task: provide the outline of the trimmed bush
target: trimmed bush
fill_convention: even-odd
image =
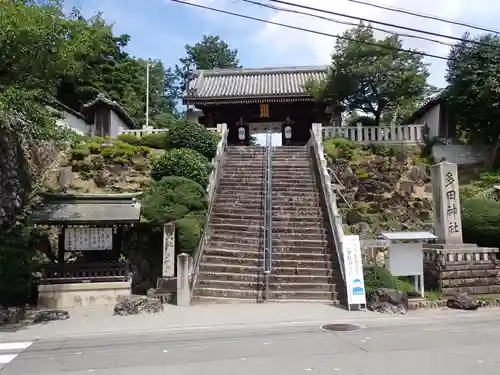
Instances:
[[[489,247],[498,247],[500,244],[500,202],[495,200],[482,197],[475,197],[465,200],[462,204],[462,229],[464,242],[471,243],[475,243],[480,246]]]
[[[132,134],[126,134],[126,133],[118,136],[117,139],[128,144],[135,146],[140,146],[144,145],[144,143],[142,139]]]
[[[352,160],[356,153],[357,145],[353,142],[349,140],[342,137],[327,139],[324,143],[324,151],[327,157],[330,161],[334,161],[338,158]]]
[[[180,219],[175,222],[176,228],[176,248],[181,252],[192,254],[195,251],[197,247],[201,237],[203,228],[202,227],[203,223],[199,221],[196,217],[193,216]]]
[[[153,181],[141,198],[143,217],[148,221],[161,226],[169,222],[172,222],[183,218],[187,215],[193,212],[204,211],[207,207],[204,188],[199,184],[185,177],[171,176],[162,178],[160,181]],[[195,217],[190,215],[188,217]]]
[[[149,147],[153,149],[168,149],[167,134],[169,132],[158,132],[160,133],[149,134],[144,136],[141,140],[143,145]]]
[[[207,159],[199,153],[190,149],[175,149],[168,151],[154,159],[152,163],[151,176],[154,180],[159,181],[163,178],[169,176],[175,176],[184,177],[194,181],[199,184],[204,188],[207,186],[208,180],[209,164]]]
[[[397,278],[392,275],[386,268],[375,264],[367,266],[364,267],[364,274],[365,288],[367,292],[382,288],[393,289],[397,289],[398,285]]]
[[[217,138],[208,130],[203,126],[198,124],[182,121],[180,121],[169,129],[166,136],[167,142],[167,148],[172,149],[179,149],[186,148],[194,150],[198,152],[209,160],[210,160],[215,156],[218,142]]]

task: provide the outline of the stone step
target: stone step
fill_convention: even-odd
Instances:
[[[224,223],[226,224],[214,223],[210,222],[207,229],[221,233],[226,232],[230,232],[241,233],[245,232],[252,233],[261,233],[263,230],[263,221],[256,225],[254,224],[236,224],[232,222]]]
[[[247,299],[256,300],[261,297],[261,292],[256,290],[249,290],[227,289],[205,288],[196,287],[194,291],[194,297],[208,297],[238,299]]]
[[[322,291],[274,291],[270,290],[269,295],[269,300],[278,301],[291,301],[289,302],[314,300],[329,302],[336,301],[338,296],[338,292]],[[196,297],[205,297],[239,299],[251,299],[256,300],[262,298],[262,292],[257,290],[220,289],[212,288],[197,288],[194,293]]]
[[[220,264],[240,266],[258,266],[262,267],[262,258],[225,257],[221,257],[212,255],[206,255],[204,252],[202,262],[205,264]],[[273,267],[284,268],[298,268],[325,269],[331,269],[332,265],[328,261],[320,260],[298,260],[276,259],[272,258],[272,263]]]
[[[217,189],[215,199],[234,200],[241,200],[243,199],[256,201],[257,200],[262,200],[263,198],[262,189],[258,191],[245,191],[233,190],[235,191],[221,189]]]
[[[272,217],[291,217],[296,218],[300,217],[319,218],[323,218],[323,214],[321,210],[316,207],[311,207],[307,209],[304,207],[290,208],[286,208],[280,207],[282,208],[274,208],[272,212]]]
[[[313,233],[318,234],[327,235],[328,232],[321,222],[314,226],[309,225],[305,226],[303,225],[296,227],[297,226],[279,225],[273,221],[272,232],[277,235],[282,234],[286,234],[288,233],[293,235],[298,234],[306,234]]]
[[[284,171],[274,171],[273,169],[272,174],[272,181],[283,181],[294,180],[298,181],[309,182],[311,181],[316,182],[315,176],[310,173],[297,174],[293,174],[289,172]]]
[[[319,193],[316,188],[316,190],[293,190],[277,191],[273,191],[272,194],[273,197],[281,197],[285,198],[294,197],[313,197],[318,199],[320,198],[320,194]]]
[[[212,216],[211,219],[217,218],[218,219],[224,219],[225,221],[242,220],[259,220],[263,223],[264,214],[261,212],[257,212],[237,213],[225,212],[221,211],[223,212],[212,212]]]
[[[273,183],[272,189],[277,192],[292,192],[294,193],[299,192],[312,193],[316,193],[318,189],[317,188],[315,184],[300,185],[286,184],[279,184]]]
[[[244,216],[251,213],[254,214],[263,215],[263,211],[261,207],[248,208],[242,207],[230,207],[226,205],[223,206],[219,205],[214,205],[213,208],[212,215],[214,215],[221,218],[221,214],[231,214],[240,216]]]
[[[263,201],[232,201],[234,202],[228,201],[221,201],[219,200],[214,203],[213,209],[217,208],[217,211],[226,210],[229,212],[234,212],[235,209],[249,211],[249,210],[256,211],[261,211],[263,206]]]
[[[246,205],[250,204],[257,205],[262,205],[263,201],[262,197],[249,196],[245,196],[241,195],[236,197],[219,194],[217,194],[214,201],[214,205]]]
[[[283,240],[290,241],[290,243],[305,240],[314,242],[315,241],[326,241],[327,244],[327,234],[317,231],[307,233],[303,232],[298,232],[300,233],[290,231],[288,232],[276,233],[274,230],[272,236],[274,240]]]
[[[296,187],[297,188],[305,187],[307,188],[312,187],[316,189],[317,185],[315,180],[311,178],[306,180],[297,179],[293,179],[293,176],[288,176],[288,177],[281,179],[275,178],[273,177],[271,182],[273,187],[284,186]]]
[[[316,283],[321,284],[331,284],[338,279],[334,277],[330,276],[300,275],[278,275],[270,273],[269,276],[269,283],[288,283],[307,284],[311,285]],[[231,282],[263,282],[264,278],[262,272],[258,274],[223,273],[200,272],[199,276],[200,280],[217,280]]]
[[[220,234],[235,235],[241,235],[246,236],[245,232],[252,236],[262,235],[264,231],[263,222],[258,225],[244,225],[231,223],[223,224],[216,224],[210,223],[208,227],[209,232]],[[294,227],[278,225],[273,225],[276,223],[273,223],[272,230],[274,236],[278,237],[285,236],[289,236],[293,237],[298,236],[310,236],[310,235],[326,237],[328,232],[326,228],[320,226],[320,224],[315,227],[311,226],[306,227],[302,225]]]
[[[283,207],[287,206],[294,207],[300,207],[304,206],[311,207],[311,206],[318,207],[320,206],[320,202],[319,198],[310,198],[306,196],[291,196],[287,197],[272,197],[271,201],[273,209],[276,207]]]
[[[338,299],[338,292],[330,291],[313,291],[315,290],[300,291],[284,290],[276,291],[270,290],[269,295],[269,300],[314,300],[329,301],[329,304]]]
[[[328,241],[325,239],[306,239],[298,237],[299,238],[292,238],[290,237],[286,238],[282,238],[276,237],[273,233],[273,246],[280,246],[296,248],[308,247],[309,248],[315,247],[327,249],[328,247]],[[244,242],[247,243],[253,243],[251,242]]]
[[[278,161],[273,161],[272,168],[273,170],[281,168],[285,168],[287,167],[291,169],[298,168],[306,168],[311,171],[312,166],[310,162],[308,161],[300,161],[302,162],[296,161],[284,160],[280,160]]]
[[[238,252],[240,251],[245,253],[248,252],[256,252],[261,253],[263,250],[263,245],[261,244],[258,245],[254,244],[245,244],[234,242],[214,241],[209,238],[206,243],[204,247],[204,252],[205,254],[205,249],[209,249],[207,254],[210,254],[211,249],[223,249],[230,252]],[[317,252],[320,253],[319,249]]]
[[[234,265],[207,263],[202,261],[200,265],[200,272],[223,273],[253,274],[257,275],[262,271],[262,267],[258,266]],[[333,276],[337,271],[333,268],[312,268],[290,267],[273,267],[272,271],[273,275],[293,275],[326,276]]]
[[[265,163],[262,161],[247,162],[238,160],[227,160],[222,163],[222,167],[221,172],[226,172],[251,173],[262,173],[265,169]]]
[[[262,188],[264,184],[264,180],[262,179],[254,178],[256,179],[230,178],[223,178],[219,180],[219,184],[222,186],[229,185],[237,186],[254,187]]]
[[[278,252],[273,248],[272,258],[278,260],[305,260],[303,261],[311,260],[326,261],[334,263],[335,261],[333,255],[320,252],[308,252],[305,250],[302,252]],[[238,257],[258,259],[262,259],[262,251],[248,251],[240,249],[222,249],[209,247],[205,247],[203,251],[203,255],[226,257]]]
[[[230,224],[241,226],[263,226],[263,221],[264,223],[263,217],[254,219],[254,218],[250,219],[246,218],[242,219],[234,219],[219,217],[215,216],[217,217],[212,216],[210,220],[210,225],[222,226]]]
[[[247,236],[242,236],[238,234],[233,233],[229,234],[221,234],[215,233],[210,236],[210,240],[214,243],[234,243],[238,244],[257,245],[257,246],[262,244],[263,238],[262,236],[258,235],[247,234]]]
[[[264,285],[262,281],[233,281],[210,279],[208,280],[200,279],[198,286],[204,289],[231,289],[255,291],[263,290]],[[269,286],[270,294],[273,292],[297,292],[301,293],[310,291],[313,292],[319,291],[336,292],[336,284],[320,283],[270,283]]]
[[[285,215],[281,212],[273,210],[273,224],[281,226],[289,225],[293,225],[302,223],[304,226],[308,226],[312,223],[319,223],[324,224],[325,222],[322,214],[319,213],[316,215],[297,217],[293,216]]]

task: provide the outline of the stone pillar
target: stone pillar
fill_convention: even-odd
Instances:
[[[459,196],[458,171],[456,163],[442,162],[431,167],[431,174],[432,184],[434,213],[435,235],[439,238],[439,242],[443,244],[463,244],[460,203]]]
[[[189,279],[189,269],[190,263],[189,258],[191,257],[187,254],[183,253],[177,256],[177,306],[189,306],[191,301],[191,293]]]
[[[162,277],[174,277],[175,273],[175,224],[171,223],[164,224],[163,241],[163,258]]]
[[[225,123],[221,123],[223,124],[217,124],[217,132],[222,134],[227,128],[227,124]]]
[[[320,123],[313,123],[312,126],[312,130],[321,145],[322,143],[322,124]]]

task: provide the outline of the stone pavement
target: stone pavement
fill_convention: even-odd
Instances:
[[[495,319],[500,309],[487,308],[474,312],[442,310],[444,309],[413,311],[404,316],[394,315],[387,315],[366,311],[354,311],[350,312],[331,306],[318,303],[268,303],[266,304],[211,304],[182,307],[166,305],[164,312],[156,314],[145,314],[130,316],[114,316],[112,307],[77,308],[69,310],[71,319],[28,326],[13,332],[0,329],[0,342],[33,341],[40,339],[52,339],[100,335],[109,335],[127,333],[142,333],[150,331],[167,331],[225,329],[260,327],[281,325],[286,326],[349,322],[374,326],[387,322],[394,326],[406,324],[411,320],[423,322],[444,320],[455,322],[482,319]]]

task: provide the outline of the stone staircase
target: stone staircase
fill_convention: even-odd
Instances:
[[[200,265],[198,281],[193,296],[194,302],[238,302],[245,301],[254,302],[261,299],[264,279],[262,274],[263,234],[264,217],[263,200],[265,173],[265,148],[231,146],[228,150],[223,164],[207,233],[207,239]],[[311,159],[307,147],[276,147],[273,152],[273,270],[269,277],[269,300],[280,301],[308,301],[332,303],[338,302],[341,283],[334,251],[330,251],[325,221]]]
[[[320,192],[317,185],[311,158],[307,147],[276,147],[273,151],[272,173],[273,191],[273,271],[270,281],[271,298],[279,300],[298,300],[336,303],[344,297],[343,286],[337,261],[328,238],[326,221],[320,201]]]
[[[200,264],[198,282],[195,288],[193,298],[196,301],[210,300],[223,302],[243,300],[255,301],[259,298],[262,287],[261,269],[262,261],[263,227],[263,200],[265,147],[231,146],[227,150],[226,158],[223,163],[212,211],[212,215],[207,232],[208,237]]]

